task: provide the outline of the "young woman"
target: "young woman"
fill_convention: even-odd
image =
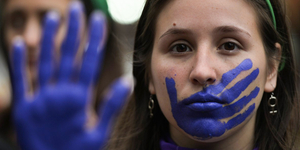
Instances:
[[[296,149],[300,147],[294,147],[295,137],[299,127],[299,96],[297,92],[295,67],[285,12],[284,3],[280,0],[225,0],[184,0],[147,0],[137,28],[135,42],[133,72],[136,82],[134,97],[128,104],[115,129],[107,149],[140,150],[186,150],[195,149],[216,150],[220,149],[225,150],[239,149],[248,150],[256,149],[265,150]]]

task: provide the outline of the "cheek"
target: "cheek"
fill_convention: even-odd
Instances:
[[[172,111],[171,110],[171,106],[170,99],[168,95],[165,79],[167,77],[171,77],[179,79],[180,74],[178,74],[178,70],[168,67],[160,66],[162,65],[157,65],[157,67],[152,67],[152,76],[155,89],[155,91],[158,103],[162,112],[168,121],[168,122],[172,123],[176,123],[176,122],[173,117]]]
[[[267,78],[267,74],[266,67],[260,67],[262,68],[258,68],[260,69],[260,73],[256,80],[250,87],[250,88],[247,89],[249,90],[255,88],[255,86],[259,87],[261,89],[257,97],[256,98],[252,100],[256,105],[257,106],[256,109],[258,108],[262,100],[262,97],[264,93],[264,90]],[[263,66],[262,64],[261,66]]]
[[[168,96],[167,91],[166,85],[165,78],[169,76],[174,77],[177,75],[175,70],[165,67],[158,67],[160,68],[155,68],[155,72],[154,73],[152,69],[153,75],[152,73],[153,81],[155,89],[156,96],[159,102],[163,108],[168,105],[169,107],[170,105],[170,101]]]

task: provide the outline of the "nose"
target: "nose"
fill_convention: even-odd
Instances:
[[[24,29],[23,36],[24,40],[28,49],[36,49],[38,46],[40,41],[41,35],[41,29],[39,21],[37,18],[30,18],[26,24],[25,31]]]
[[[202,53],[199,52],[198,51],[193,60],[194,60],[191,72],[189,77],[191,82],[196,85],[200,85],[205,87],[205,86],[213,84],[216,81],[217,77],[216,68],[215,70],[214,64],[216,63],[214,59],[209,52],[207,53],[202,52]]]

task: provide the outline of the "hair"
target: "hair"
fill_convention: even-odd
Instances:
[[[281,65],[285,64],[284,68],[278,72],[277,85],[274,93],[278,100],[278,113],[273,116],[269,114],[269,110],[268,101],[270,94],[264,93],[260,106],[257,112],[255,128],[255,141],[259,149],[277,150],[278,149],[292,149],[294,145],[299,128],[299,96],[297,72],[295,61],[295,57],[291,42],[290,32],[287,23],[287,19],[285,3],[280,0],[275,0],[271,2],[274,10],[277,26],[277,30],[274,27],[271,14],[265,0],[247,0],[254,8],[258,16],[260,31],[264,45],[269,64],[277,53],[275,45],[276,41],[281,44],[282,50]]]
[[[299,94],[297,90],[296,79],[296,71],[295,67],[294,56],[291,45],[291,41],[287,24],[285,10],[285,6],[281,0],[273,0],[272,3],[276,18],[277,24],[277,31],[274,27],[271,14],[268,6],[265,0],[244,0],[252,5],[256,13],[258,21],[258,25],[263,42],[266,55],[269,66],[269,71],[276,69],[272,62],[280,60],[279,50],[275,48],[275,43],[281,43],[283,56],[282,54],[281,62],[285,62],[285,66],[283,70],[278,73],[278,83],[274,93],[278,100],[278,113],[274,115],[269,114],[268,100],[270,95],[269,93],[264,93],[259,107],[257,113],[255,127],[255,142],[252,144],[260,149],[277,150],[285,149],[284,150],[293,148],[299,123],[299,106],[298,102]],[[168,4],[169,0],[147,0],[137,27],[134,46],[134,51],[133,74],[137,81],[134,90],[134,94],[121,115],[117,123],[107,147],[107,149],[114,150],[120,149],[129,150],[147,150],[160,149],[159,140],[166,134],[168,134],[169,124],[158,105],[157,100],[154,96],[155,103],[154,116],[151,120],[149,116],[148,103],[150,95],[148,90],[150,71],[151,58],[155,34],[155,30],[157,18],[162,9]]]

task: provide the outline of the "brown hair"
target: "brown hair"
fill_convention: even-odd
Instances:
[[[274,92],[278,100],[278,112],[275,116],[269,114],[268,100],[270,95],[269,93],[264,93],[256,118],[255,131],[255,141],[254,145],[260,149],[276,150],[285,149],[292,149],[293,147],[299,123],[299,106],[297,98],[299,98],[297,91],[296,80],[297,80],[293,54],[289,32],[286,22],[286,16],[283,4],[281,0],[273,0],[272,3],[275,13],[277,24],[277,31],[274,27],[270,11],[265,0],[246,0],[256,11],[261,34],[263,41],[268,62],[279,61],[278,55],[278,51],[275,46],[276,41],[281,44],[283,51],[281,62],[285,62],[285,66],[283,70],[278,73],[278,85]],[[166,0],[147,0],[144,9],[137,27],[134,49],[133,75],[136,79],[136,83],[134,95],[119,119],[107,148],[111,150],[117,150],[121,149],[126,150],[160,150],[159,141],[161,137],[168,133],[168,122],[162,113],[154,97],[155,102],[154,117],[151,119],[149,118],[148,103],[150,95],[148,88],[150,72],[150,64],[154,38],[155,34],[156,19],[162,9],[170,1]],[[277,69],[272,66],[269,69]]]
[[[136,85],[134,89],[134,93],[133,97],[129,102],[126,107],[125,111],[121,114],[114,130],[113,131],[111,140],[109,141],[107,149],[114,150],[124,149],[125,150],[156,150],[160,149],[159,141],[162,136],[168,132],[168,122],[165,118],[160,109],[157,102],[156,98],[154,96],[155,103],[153,115],[155,116],[151,119],[149,118],[148,103],[150,95],[148,89],[148,78],[150,74],[150,63],[155,30],[156,18],[163,7],[169,1],[161,0],[147,0],[139,22],[137,28],[135,40],[134,51],[133,74],[136,80]]]
[[[270,115],[269,112],[268,100],[270,95],[269,93],[264,93],[256,118],[255,135],[255,141],[259,149],[277,150],[278,149],[292,149],[297,135],[296,135],[299,129],[299,95],[297,87],[297,71],[295,65],[295,56],[292,49],[290,33],[287,24],[287,17],[285,7],[285,3],[281,0],[276,0],[272,1],[272,4],[276,18],[277,28],[274,27],[270,10],[265,0],[247,0],[254,8],[257,14],[259,22],[260,30],[264,45],[267,58],[269,62],[273,61],[277,53],[275,45],[276,42],[280,43],[282,47],[282,55],[280,67],[285,66],[282,70],[278,72],[277,85],[274,93],[278,100],[278,114],[274,115]]]

